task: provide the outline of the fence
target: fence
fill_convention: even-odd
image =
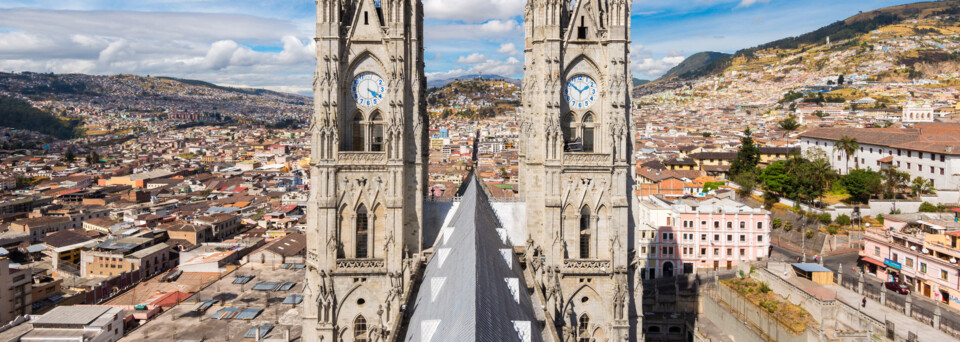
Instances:
[[[882,284],[872,282],[865,279],[863,286],[863,296],[877,303],[871,303],[867,305],[875,305],[879,304],[881,296],[881,290],[886,292],[883,305],[889,308],[905,314],[920,322],[928,325],[932,327],[935,314],[932,310],[925,308],[917,303],[921,300],[914,297],[910,312],[906,314],[906,296],[895,293],[884,288]],[[940,324],[940,330],[945,333],[954,337],[960,338],[960,321],[949,319],[948,315],[941,315]],[[859,280],[852,277],[843,277],[840,282],[840,286],[857,292]]]

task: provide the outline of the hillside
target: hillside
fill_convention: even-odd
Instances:
[[[439,118],[445,118],[455,116],[473,119],[486,118],[505,114],[514,110],[520,103],[520,87],[508,81],[496,79],[492,80],[469,79],[461,81],[454,81],[441,87],[430,88],[427,95],[428,109],[432,117]]]
[[[36,108],[26,101],[8,96],[0,96],[0,127],[22,129],[34,131],[52,136],[61,139],[70,139],[78,137],[82,135],[82,131],[79,127],[83,121],[75,118],[59,118],[49,113]]]
[[[467,80],[481,79],[486,80],[501,80],[511,84],[517,85],[521,85],[521,81],[517,79],[510,78],[498,75],[483,75],[474,74],[470,75],[466,75],[458,77],[452,78],[435,80],[429,79],[427,83],[428,88],[438,88],[443,87],[447,85],[456,81]]]
[[[644,87],[664,89],[679,86],[685,81],[722,74],[732,67],[756,61],[770,62],[758,55],[767,56],[771,55],[781,58],[790,57],[827,44],[828,40],[833,43],[855,39],[884,27],[900,24],[908,20],[929,19],[939,16],[953,16],[960,15],[960,0],[925,2],[890,7],[862,13],[799,36],[786,38],[738,51],[734,54],[701,53],[695,54],[660,78]],[[919,33],[936,33],[940,31],[931,28],[932,31]],[[638,90],[643,94],[651,91]]]
[[[311,112],[312,100],[303,96],[258,89],[244,89],[224,87],[200,81],[158,77],[146,77],[130,75],[101,76],[76,74],[6,73],[0,71],[0,94],[27,100],[37,107],[56,116],[161,117],[173,113],[182,113],[216,117],[230,117],[240,120],[270,122],[276,122],[290,119],[305,120]]]

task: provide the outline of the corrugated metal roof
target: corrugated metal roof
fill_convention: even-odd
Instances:
[[[476,179],[472,177],[449,227],[445,228],[436,252],[428,264],[423,283],[417,296],[405,341],[518,341],[522,342],[541,341],[541,334],[538,330],[532,300],[524,285],[523,275],[510,247],[499,235],[497,231],[501,226],[485,194],[481,191]]]
[[[818,264],[804,263],[797,263],[792,265],[792,266],[805,272],[832,272],[832,271]]]

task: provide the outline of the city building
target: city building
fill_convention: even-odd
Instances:
[[[874,276],[885,282],[898,282],[908,284],[916,294],[941,302],[954,308],[960,308],[960,264],[960,225],[957,221],[960,210],[949,213],[924,213],[891,215],[885,216],[883,228],[869,228],[864,235],[864,246],[860,253],[860,264],[866,274]]]
[[[936,190],[960,190],[960,124],[952,123],[918,123],[912,128],[815,128],[801,134],[801,147],[804,154],[817,150],[824,152],[834,168],[844,175],[856,167],[878,171],[883,168],[892,167],[910,174],[910,179],[922,178],[930,181]],[[843,152],[835,148],[835,143],[844,137],[856,138],[860,148],[848,158]]]
[[[103,306],[60,306],[27,323],[32,326],[31,330],[18,339],[22,342],[78,341],[91,342],[108,342],[117,341],[125,334],[123,309],[119,307]]]
[[[755,208],[729,198],[697,198],[689,197],[674,199],[658,196],[648,196],[641,199],[637,215],[641,224],[638,228],[639,266],[641,279],[646,279],[692,273],[702,270],[730,269],[742,262],[760,260],[767,257],[770,244],[771,213],[761,208]]]
[[[84,250],[81,255],[80,266],[80,274],[84,277],[112,277],[136,270],[140,270],[141,279],[145,279],[168,270],[171,266],[170,253],[170,246],[164,243],[155,243],[151,239],[139,237],[132,237],[116,240],[107,240]]]
[[[10,260],[5,257],[0,257],[0,325],[6,324],[20,316],[26,315],[32,313],[31,304],[31,292],[32,277],[27,270],[10,268]]]
[[[14,222],[10,225],[10,230],[29,234],[31,241],[38,242],[46,235],[52,233],[71,228],[72,222],[69,217],[51,216],[43,216],[39,217],[21,219]]]

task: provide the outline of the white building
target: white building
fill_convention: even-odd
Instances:
[[[906,123],[929,122],[933,122],[935,117],[935,109],[933,105],[914,103],[904,107],[901,121]]]
[[[46,341],[73,341],[100,342],[117,341],[124,335],[123,314],[122,308],[106,306],[60,306],[28,323],[34,328],[18,339],[23,342]]]
[[[836,171],[845,174],[857,167],[877,171],[885,167],[893,167],[909,173],[912,179],[919,177],[930,180],[936,190],[960,190],[960,124],[936,123],[919,123],[912,128],[817,128],[801,134],[801,149],[805,155],[812,150],[818,149],[824,151]],[[861,147],[850,157],[849,162],[843,152],[835,149],[835,142],[845,136],[855,138]]]

